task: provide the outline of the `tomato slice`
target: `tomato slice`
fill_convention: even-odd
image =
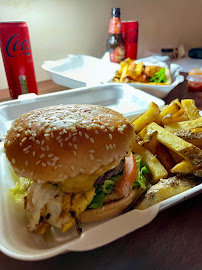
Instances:
[[[135,156],[131,152],[130,156],[125,158],[125,161],[123,174],[120,179],[119,179],[115,185],[115,190],[121,195],[125,197],[127,197],[129,194],[132,186],[136,178],[137,174],[137,169]]]

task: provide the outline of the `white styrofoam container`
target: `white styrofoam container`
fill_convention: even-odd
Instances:
[[[53,105],[60,104],[97,104],[105,106],[120,112],[129,118],[134,116],[134,114],[138,115],[147,109],[148,105],[153,101],[160,107],[166,103],[160,99],[128,85],[122,84],[108,84],[106,85],[101,85],[93,87],[87,88],[86,87],[72,90],[67,90],[59,92],[48,94],[38,96],[34,94],[27,94],[19,96],[18,99],[10,101],[0,103],[0,140],[4,138],[6,131],[10,128],[12,121],[22,114],[36,108]]]
[[[46,61],[41,67],[49,73],[50,77],[55,83],[72,88],[76,88],[80,87],[97,85],[101,84],[114,83],[112,79],[114,76],[116,71],[120,68],[119,64],[109,62],[104,59],[99,59],[94,57],[83,55],[71,55],[67,58],[55,61]],[[171,64],[170,68],[173,79],[173,83],[170,85],[156,85],[140,83],[130,83],[130,85],[136,88],[144,91],[160,98],[164,98],[170,91],[180,83],[184,81],[184,77],[181,75],[179,75],[180,70],[180,66],[176,64]]]
[[[139,210],[132,210],[115,218],[99,222],[87,224],[82,224],[83,233],[79,238],[74,227],[64,233],[57,229],[52,229],[49,233],[42,236],[29,232],[26,227],[28,220],[27,214],[23,207],[23,203],[17,203],[13,201],[9,195],[8,190],[15,185],[15,177],[9,167],[4,151],[3,142],[0,142],[0,183],[1,187],[0,192],[0,247],[1,251],[11,257],[22,260],[27,260],[31,261],[49,258],[68,251],[84,251],[93,249],[107,244],[147,224],[154,219],[158,212],[198,194],[202,191],[202,184],[199,185],[187,191],[170,198],[143,211]],[[0,128],[4,127],[5,131],[9,128],[12,121],[23,113],[33,109],[45,106],[63,103],[64,104],[75,102],[79,103],[83,100],[98,104],[100,99],[101,105],[114,106],[118,105],[121,111],[125,108],[124,101],[127,95],[131,95],[138,100],[137,104],[144,104],[152,100],[160,105],[164,105],[164,102],[138,90],[137,91],[128,85],[116,85],[107,85],[89,88],[85,88],[40,96],[37,96],[33,94],[20,96],[19,100],[1,103],[0,108]],[[127,112],[124,116],[131,118],[142,111],[139,107],[138,110]],[[123,107],[119,106],[123,103]]]

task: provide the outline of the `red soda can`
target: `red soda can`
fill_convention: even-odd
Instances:
[[[122,26],[122,34],[124,39],[126,55],[126,58],[129,58],[135,60],[137,59],[138,40],[138,31],[139,25],[137,21],[123,21],[121,22]]]
[[[17,98],[19,95],[27,93],[38,93],[35,75],[33,61],[28,28],[26,22],[0,22],[0,44],[4,65],[8,83],[10,94],[12,98]]]

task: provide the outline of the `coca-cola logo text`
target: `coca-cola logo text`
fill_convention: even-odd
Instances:
[[[6,51],[8,56],[13,57],[19,56],[22,55],[29,55],[31,54],[30,41],[26,39],[25,39],[22,41],[21,42],[20,38],[19,34],[13,34],[9,39],[6,45]]]
[[[137,43],[138,37],[138,30],[136,29],[133,29],[129,30],[127,33],[126,31],[125,38],[125,42],[130,43]]]

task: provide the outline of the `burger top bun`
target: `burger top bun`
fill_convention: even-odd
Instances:
[[[88,191],[93,185],[97,177],[106,171],[116,166],[120,159],[124,158],[130,150],[131,145],[135,135],[132,125],[119,113],[108,108],[96,105],[60,105],[58,106],[52,106],[34,110],[21,116],[15,120],[7,134],[4,146],[6,155],[14,172],[18,175],[40,182],[61,182],[66,188],[66,192]]]

